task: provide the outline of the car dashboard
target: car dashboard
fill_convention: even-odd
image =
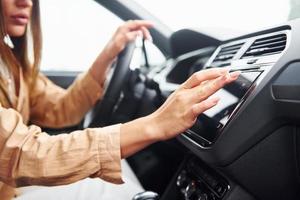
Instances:
[[[183,57],[167,64],[165,68],[153,77],[160,85],[161,89],[167,93],[176,89],[180,85],[173,76],[174,71],[178,71],[179,63],[197,54],[208,56],[201,68],[206,69],[213,67],[226,67],[231,71],[240,71],[241,75],[238,80],[218,91],[215,95],[221,99],[218,105],[200,115],[193,126],[177,138],[191,153],[179,168],[163,199],[300,199],[299,189],[300,155],[299,147],[300,141],[299,137],[300,111],[300,37],[300,20],[294,20],[281,25],[237,38],[222,42],[218,47],[201,49],[188,54]]]
[[[226,86],[213,95],[222,98],[219,104],[200,115],[194,126],[183,134],[184,137],[201,148],[209,148],[217,139],[226,127],[229,122],[239,110],[243,103],[259,85],[261,81],[268,73],[285,51],[290,41],[290,29],[283,27],[283,30],[251,37],[226,43],[218,47],[206,64],[205,69],[213,67],[225,67],[232,71],[240,71],[241,74],[237,81]]]

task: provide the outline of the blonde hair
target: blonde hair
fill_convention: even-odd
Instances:
[[[4,37],[6,36],[2,4],[0,2],[0,55],[3,62],[8,68],[12,73],[17,84],[19,81],[19,70],[21,67],[23,72],[25,79],[31,87],[33,86],[37,76],[39,69],[40,62],[41,58],[42,40],[41,28],[40,21],[40,15],[39,0],[34,0],[33,4],[30,23],[27,27],[24,35],[20,37],[10,37],[14,45],[13,49],[6,45],[4,41]],[[32,41],[32,53],[33,57],[30,63],[28,41]]]

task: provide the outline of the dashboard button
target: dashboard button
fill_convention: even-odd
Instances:
[[[188,183],[188,179],[187,174],[185,170],[183,170],[179,175],[177,178],[176,185],[179,187],[186,187]]]
[[[188,200],[192,199],[192,197],[195,197],[196,191],[196,185],[194,181],[191,181],[186,188],[184,194],[185,199]]]
[[[223,186],[219,184],[219,185],[216,186],[215,189],[217,193],[221,196],[224,196],[222,195],[226,192],[226,188]]]
[[[209,197],[209,195],[205,193],[203,193],[199,195],[197,199],[198,200],[210,200]]]
[[[257,59],[250,59],[252,60],[248,60],[247,63],[248,64],[253,64],[257,62],[259,60]]]

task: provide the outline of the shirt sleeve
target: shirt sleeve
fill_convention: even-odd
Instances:
[[[66,90],[61,88],[56,85],[43,75],[39,74],[34,88],[30,92],[30,108],[31,112],[30,119],[32,123],[43,127],[58,128],[75,125],[79,123],[88,111],[102,95],[103,91],[103,87],[91,76],[90,72],[86,72],[86,73],[79,75],[72,85]]]
[[[50,136],[42,131],[38,126],[27,126],[22,122],[22,118],[19,113],[12,109],[4,109],[0,105],[0,180],[9,185],[16,187],[31,185],[41,185],[52,186],[72,183],[87,177],[98,177],[110,182],[119,184],[123,182],[121,178],[121,172],[120,133],[120,125],[115,125],[103,128],[93,128],[55,136]]]

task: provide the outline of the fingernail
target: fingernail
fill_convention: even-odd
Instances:
[[[234,79],[238,77],[241,73],[240,71],[236,71],[231,73],[230,72],[230,77]]]

